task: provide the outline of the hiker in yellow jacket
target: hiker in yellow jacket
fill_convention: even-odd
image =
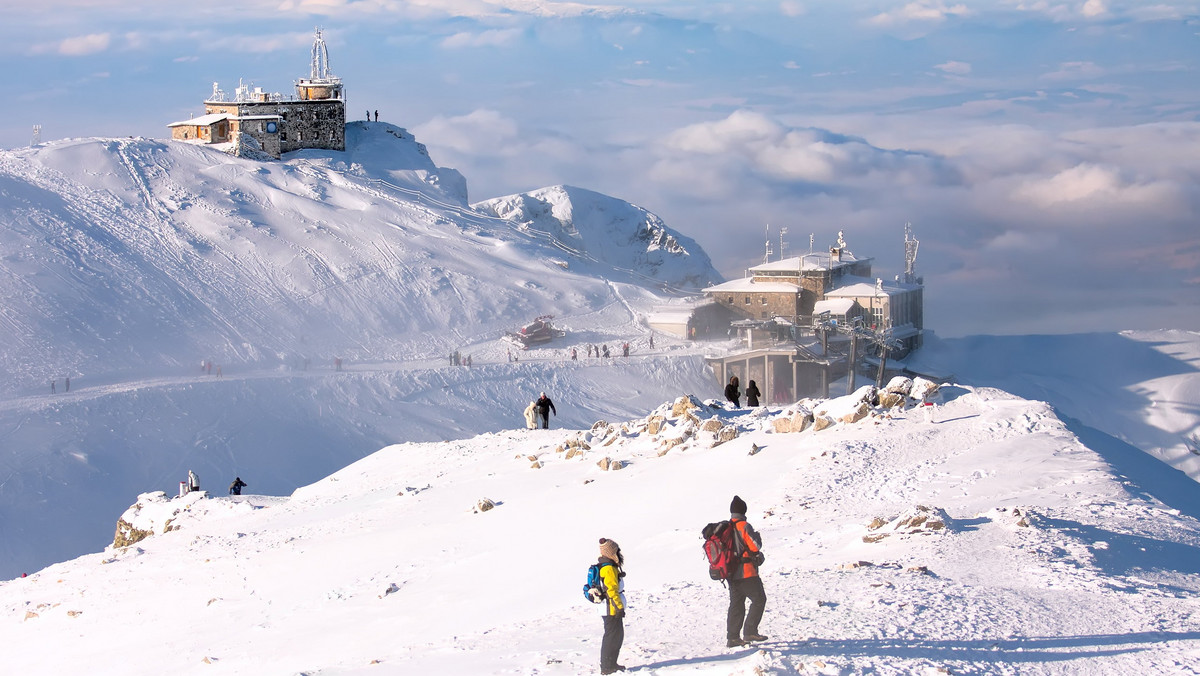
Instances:
[[[625,573],[622,569],[623,557],[618,544],[610,539],[600,538],[600,555],[598,561],[601,565],[600,574],[606,598],[602,605],[604,626],[604,633],[601,648],[601,658],[600,673],[605,675],[625,671],[625,667],[617,663],[624,636],[623,619],[625,615],[624,579]]]

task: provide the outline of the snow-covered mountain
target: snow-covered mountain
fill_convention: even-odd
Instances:
[[[499,431],[460,441],[392,445],[288,497],[144,497],[122,516],[127,528],[157,533],[135,543],[57,564],[26,578],[0,583],[0,641],[20,648],[0,652],[4,673],[456,674],[595,674],[602,623],[581,592],[586,567],[597,555],[597,537],[615,538],[626,555],[628,612],[622,663],[645,674],[1179,674],[1200,670],[1194,621],[1200,594],[1200,511],[1192,481],[1144,455],[1132,464],[1117,448],[1089,449],[1046,405],[987,388],[943,386],[931,418],[920,407],[863,407],[863,391],[831,401],[809,401],[783,409],[727,410],[684,398],[632,419],[612,419],[577,430]],[[708,578],[698,535],[704,523],[725,518],[733,494],[742,496],[764,541],[767,643],[727,650],[723,631],[727,592]],[[832,424],[795,431],[795,422],[812,417]]]
[[[716,278],[704,252],[643,209],[576,188],[557,187],[469,206],[464,177],[435,165],[407,131],[384,124],[351,123],[345,153],[305,151],[271,164],[247,161],[195,146],[138,139],[66,141],[0,155],[0,578],[31,575],[0,582],[0,644],[0,673],[579,674],[595,672],[600,623],[579,590],[599,536],[617,539],[628,556],[630,612],[623,662],[648,674],[1200,673],[1194,613],[1199,596],[1200,504],[1196,478],[1200,435],[1200,335],[1171,331],[934,340],[909,361],[914,368],[953,375],[930,419],[916,409],[863,405],[863,394],[752,411],[688,405],[716,391],[699,345],[650,334],[642,319],[677,289]],[[741,494],[766,542],[767,644],[731,652],[723,647],[724,590],[707,578],[697,536],[704,523],[723,518],[733,493]],[[516,354],[499,335],[540,314],[554,314],[566,337]],[[543,389],[557,402],[554,430],[524,431],[521,409]],[[629,341],[630,358],[588,358],[584,346]],[[208,493],[170,499],[191,469]],[[155,533],[130,545],[105,549],[119,515],[123,536]],[[235,474],[250,483],[242,498],[224,497]],[[827,428],[786,431],[811,415]],[[451,366],[447,353],[471,355],[474,366]]]
[[[3,301],[0,319],[0,387],[10,392],[41,392],[53,378],[122,378],[151,369],[193,367],[206,360],[228,365],[276,366],[304,360],[392,360],[446,353],[464,343],[492,336],[541,314],[581,314],[604,307],[617,299],[609,282],[658,287],[695,287],[720,278],[696,243],[666,229],[651,213],[594,193],[575,191],[586,200],[573,208],[593,215],[575,223],[573,233],[588,245],[577,252],[563,247],[561,234],[546,235],[467,207],[465,180],[455,171],[436,167],[423,146],[402,129],[387,124],[358,122],[347,125],[347,151],[300,151],[282,162],[257,162],[182,143],[137,139],[63,141],[0,155],[0,297]],[[563,193],[557,207],[571,211],[573,196]]]
[[[672,393],[707,383],[702,362],[695,354],[672,358],[668,344],[647,357],[644,316],[674,290],[718,277],[701,249],[640,209],[585,192],[586,205],[603,204],[613,218],[592,217],[574,227],[589,249],[567,251],[561,239],[469,207],[464,177],[431,161],[428,151],[406,131],[385,123],[349,123],[346,152],[303,150],[274,163],[241,159],[205,147],[146,139],[76,139],[0,154],[0,457],[1,576],[9,577],[97,548],[107,539],[112,514],[146,489],[171,489],[192,468],[211,486],[242,474],[261,493],[286,494],[392,442],[452,439],[519,424],[521,408],[543,388],[560,397],[562,422],[585,424],[598,415],[632,415]],[[548,313],[568,335],[511,363],[500,335]],[[572,346],[633,341],[640,367],[557,362]],[[471,372],[440,368],[454,349],[474,358]],[[635,211],[658,228],[648,241],[645,224],[625,217]]]
[[[721,281],[713,274],[712,262],[695,241],[670,229],[654,213],[615,198],[572,186],[555,186],[530,192],[487,200],[473,205],[479,210],[518,224],[522,230],[544,232],[568,252],[647,276],[666,286],[683,285],[689,288],[702,288]]]

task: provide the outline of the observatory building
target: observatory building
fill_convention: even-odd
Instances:
[[[333,75],[330,67],[327,47],[318,29],[312,49],[310,76],[295,82],[295,97],[288,97],[239,84],[231,101],[215,82],[211,97],[204,102],[205,115],[169,124],[173,139],[202,144],[226,144],[225,150],[239,154],[247,154],[254,148],[278,160],[282,153],[303,149],[345,150],[345,98],[341,79]]]

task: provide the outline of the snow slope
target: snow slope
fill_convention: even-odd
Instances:
[[[628,244],[644,232],[639,222],[593,218],[581,227],[595,250],[609,236],[621,244],[608,263],[567,251],[551,237],[469,208],[465,181],[458,171],[437,167],[426,149],[404,130],[387,124],[349,123],[346,152],[303,150],[274,163],[244,160],[202,146],[145,139],[77,139],[0,154],[0,412],[0,557],[0,577],[11,577],[97,548],[109,539],[112,515],[145,490],[172,490],[191,468],[209,485],[226,485],[239,473],[259,492],[284,495],[392,442],[457,438],[517,426],[521,408],[543,388],[561,401],[563,421],[583,424],[596,415],[631,415],[673,393],[708,383],[701,360],[668,341],[648,354],[644,314],[665,300],[658,290],[716,276],[703,251],[675,247],[646,264]],[[568,335],[511,363],[499,336],[541,314],[552,314]],[[634,340],[637,366],[567,365],[568,348]],[[445,367],[452,350],[471,355],[477,367],[469,372]],[[624,214],[616,200],[606,199],[607,208]]]
[[[177,530],[47,568],[31,577],[0,583],[0,642],[22,648],[0,653],[4,673],[403,674],[588,674],[596,671],[601,621],[579,591],[601,536],[617,539],[627,557],[629,613],[621,662],[646,674],[1174,674],[1200,671],[1200,637],[1193,614],[1200,598],[1200,512],[1195,501],[1172,505],[1154,497],[1169,469],[1150,462],[1139,480],[1116,473],[1113,458],[1084,447],[1048,406],[987,388],[945,387],[932,423],[919,413],[895,411],[816,432],[774,433],[771,420],[780,410],[700,410],[697,418],[740,430],[737,439],[712,447],[715,434],[699,431],[661,455],[688,424],[670,416],[664,430],[652,436],[641,418],[592,432],[507,430],[458,441],[402,444],[383,449],[285,499],[257,497],[169,500],[146,495],[126,517],[145,526],[172,513]],[[762,628],[772,639],[760,647],[725,649],[723,636],[724,590],[707,578],[697,535],[705,522],[723,518],[733,493],[748,501],[750,519],[763,535],[768,609]],[[568,459],[554,447],[574,437],[591,444],[584,455]],[[618,471],[601,471],[601,456],[627,463]],[[924,514],[925,524],[900,527],[901,518]],[[485,496],[498,505],[489,512],[472,511]]]
[[[1091,444],[1131,445],[1200,481],[1200,364],[1200,333],[1175,330],[1139,330],[1116,333],[1033,336],[979,336],[931,341],[909,365],[955,375],[960,382],[993,386],[1026,398],[1048,401],[1079,435],[1087,435]]]
[[[278,163],[243,160],[201,146],[144,139],[74,139],[0,154],[0,306],[0,388],[15,393],[41,392],[52,379],[145,376],[210,360],[223,365],[275,366],[301,359],[395,360],[444,354],[466,342],[495,336],[536,316],[592,313],[619,300],[608,282],[681,286],[719,278],[700,248],[657,250],[650,265],[626,244],[645,235],[641,224],[615,217],[610,225],[597,217],[586,224],[603,231],[587,238],[594,252],[610,237],[621,255],[604,265],[587,258],[583,275],[571,269],[573,255],[554,240],[468,208],[464,179],[455,171],[435,167],[426,150],[402,129],[387,124],[356,122],[347,126],[347,152],[301,151]]]

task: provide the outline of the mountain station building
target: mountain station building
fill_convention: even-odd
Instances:
[[[227,144],[223,149],[242,155],[256,145],[256,149],[278,160],[283,153],[303,149],[345,150],[345,123],[346,119],[344,89],[340,78],[333,75],[329,65],[328,50],[319,30],[313,44],[310,76],[295,82],[295,97],[288,97],[239,84],[233,100],[228,100],[224,92],[214,82],[212,96],[204,102],[205,115],[169,124],[172,139],[207,145]]]
[[[736,374],[743,388],[754,378],[767,402],[790,401],[812,393],[827,396],[830,381],[847,373],[850,356],[845,349],[851,336],[865,339],[855,360],[870,351],[883,352],[878,345],[886,343],[891,357],[900,357],[921,346],[923,333],[923,281],[913,275],[917,242],[906,227],[906,274],[891,281],[872,277],[872,258],[858,258],[847,248],[841,232],[837,244],[826,252],[814,252],[750,267],[746,277],[706,288],[704,294],[735,317],[728,333],[740,336],[744,349],[733,354],[707,359],[721,385]]]

